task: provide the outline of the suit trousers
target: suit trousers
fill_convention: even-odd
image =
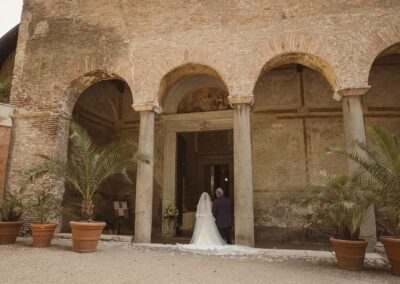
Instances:
[[[232,244],[232,227],[227,227],[225,228],[218,228],[220,234],[222,238],[223,239],[225,240],[227,244]]]

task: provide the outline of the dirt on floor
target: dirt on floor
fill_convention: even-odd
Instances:
[[[393,276],[385,270],[372,270],[368,269],[360,272],[351,272],[338,269],[335,263],[312,263],[304,261],[299,261],[253,259],[242,256],[216,256],[198,255],[165,249],[150,249],[135,247],[129,243],[107,242],[101,242],[96,253],[80,254],[71,251],[71,240],[59,239],[53,241],[52,248],[32,248],[29,240],[19,241],[16,245],[0,246],[0,283],[149,283],[294,283],[338,283],[342,284],[351,283],[400,283],[400,278]]]

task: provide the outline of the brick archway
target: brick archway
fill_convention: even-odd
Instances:
[[[324,75],[334,90],[340,89],[341,84],[341,80],[337,64],[344,61],[343,54],[329,46],[327,46],[323,40],[316,35],[286,34],[279,38],[274,38],[267,40],[263,46],[256,52],[256,56],[258,57],[259,67],[250,70],[253,85],[253,89],[257,81],[263,73],[280,65],[295,63],[304,65],[313,69]]]
[[[366,86],[368,86],[368,80],[371,68],[373,63],[379,56],[383,54],[388,50],[400,43],[400,26],[394,25],[389,25],[379,30],[372,33],[363,44],[363,46],[359,46],[359,50],[361,51],[359,59],[359,68],[358,72],[362,75],[361,76],[362,83]]]
[[[124,82],[129,85],[125,79],[115,73],[103,70],[96,70],[94,71],[88,72],[77,78],[71,82],[65,91],[65,100],[63,103],[63,110],[65,114],[69,117],[71,117],[74,107],[81,94],[88,88],[96,83],[103,81],[114,80],[119,80]]]
[[[227,86],[217,71],[209,66],[195,63],[187,63],[189,64],[182,65],[174,69],[168,73],[162,78],[157,94],[157,98],[165,113],[176,113],[179,105],[184,96],[190,92],[206,87],[217,88],[229,93]]]

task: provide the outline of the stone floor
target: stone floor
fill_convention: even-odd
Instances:
[[[331,252],[321,251],[301,250],[257,249],[249,253],[243,253],[232,255],[216,255],[194,254],[180,251],[175,245],[141,244],[133,244],[129,242],[101,241],[96,252],[88,254],[80,254],[71,252],[71,239],[55,239],[51,248],[32,248],[30,238],[21,238],[16,245],[0,246],[0,283],[156,283],[342,283],[400,283],[399,278],[388,273],[389,268],[385,259],[379,254],[368,254],[365,265],[365,270],[361,272],[349,272],[337,268],[334,256]]]

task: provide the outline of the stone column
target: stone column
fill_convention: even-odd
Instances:
[[[254,225],[253,192],[252,169],[251,131],[250,116],[251,107],[254,101],[252,94],[251,96],[229,96],[229,101],[234,110],[234,197],[235,233],[235,240],[236,244],[251,246],[254,246]]]
[[[342,90],[338,93],[342,96],[343,108],[343,115],[344,131],[347,151],[360,153],[360,155],[364,155],[363,151],[359,149],[354,142],[357,141],[365,143],[366,142],[366,138],[363,113],[361,96],[367,92],[369,88],[358,88],[356,89],[350,89]],[[373,251],[377,241],[376,232],[376,226],[374,206],[371,206],[366,213],[363,223],[360,229],[360,238],[368,241],[368,251]],[[358,164],[348,159],[348,166],[349,172],[353,172],[357,171],[359,167]]]
[[[138,104],[132,106],[136,111],[140,112],[139,146],[138,152],[147,156],[151,159],[149,163],[139,161],[137,169],[136,196],[135,207],[135,242],[140,243],[151,243],[153,195],[153,167],[154,145],[154,123],[156,106],[152,104]]]

